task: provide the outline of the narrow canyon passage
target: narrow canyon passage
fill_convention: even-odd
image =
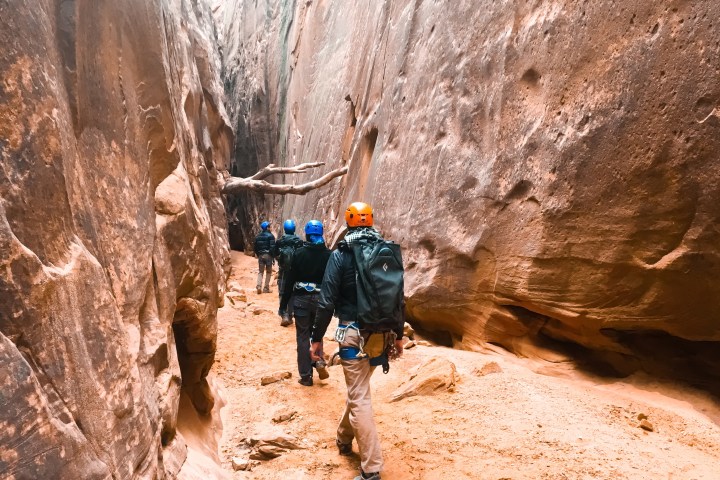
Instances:
[[[580,377],[567,365],[545,365],[546,371],[566,378],[535,374],[536,365],[501,353],[476,353],[425,344],[407,350],[401,360],[392,363],[389,375],[376,371],[373,377],[373,404],[386,462],[383,477],[391,480],[444,479],[717,479],[720,460],[720,427],[700,411],[712,415],[713,404],[698,393],[685,392],[682,400],[673,398],[671,385],[647,381],[645,387]],[[358,469],[359,457],[339,457],[334,444],[335,431],[345,398],[341,367],[332,365],[328,381],[316,381],[312,388],[297,384],[294,327],[280,328],[275,287],[271,294],[256,295],[254,287],[257,271],[257,259],[232,251],[232,269],[228,299],[218,315],[218,350],[213,370],[220,394],[226,403],[222,410],[223,430],[220,451],[222,465],[231,479],[287,480],[352,478]],[[430,361],[440,373],[450,361],[456,368],[454,389],[442,387],[431,395],[418,395],[391,402],[394,393],[404,388],[411,376],[423,377]],[[248,440],[283,439],[299,449],[278,448],[270,460],[250,460],[258,450]],[[261,378],[288,371],[292,377],[262,386]],[[249,462],[250,471],[233,470],[233,457],[237,465]],[[326,353],[335,352],[336,344],[326,339]],[[652,431],[639,427],[644,415]],[[630,379],[640,385],[642,377]]]
[[[379,232],[402,247],[406,317],[427,336],[386,374],[373,377],[375,408],[386,459],[383,479],[720,479],[720,208],[720,4],[719,0],[482,2],[431,0],[262,0],[0,0],[0,480],[168,480],[353,478],[359,459],[338,457],[332,440],[345,396],[340,368],[331,366],[331,378],[308,389],[297,384],[293,328],[279,328],[276,294],[254,294],[256,260],[231,250],[248,250],[263,221],[277,234],[285,219],[322,221],[328,245],[337,243],[346,228],[345,209],[355,200],[370,203]],[[389,401],[419,385],[434,393]],[[262,378],[286,372],[290,377],[262,386]],[[430,381],[452,383],[454,388],[431,389]]]

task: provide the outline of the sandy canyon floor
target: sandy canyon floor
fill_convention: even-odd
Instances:
[[[562,376],[538,374],[538,364],[503,353],[479,353],[426,345],[407,350],[401,359],[392,363],[389,375],[377,370],[373,378],[373,405],[385,457],[384,480],[434,479],[573,479],[665,479],[669,480],[720,479],[720,427],[717,423],[719,406],[701,393],[640,377],[620,381],[582,376],[566,366],[545,366],[545,372],[564,372]],[[219,457],[229,479],[289,480],[316,479],[352,479],[358,472],[357,444],[352,457],[339,456],[334,444],[336,426],[344,405],[345,387],[340,366],[330,366],[330,378],[307,388],[298,384],[294,325],[286,328],[279,327],[277,285],[270,294],[257,295],[254,289],[257,270],[257,260],[234,251],[232,281],[244,290],[246,301],[237,296],[219,311],[218,349],[213,376],[226,407],[222,408],[223,430]],[[417,368],[435,356],[454,363],[458,378],[453,392],[443,389],[431,396],[415,396],[390,403],[389,397]],[[250,451],[245,440],[260,435],[288,435],[301,449],[285,450],[276,459],[251,461],[251,471],[233,471],[232,458],[248,459]],[[262,386],[260,378],[279,372],[291,372],[292,378]],[[337,344],[326,339],[325,350],[332,354]],[[640,428],[640,419],[646,416],[652,431]],[[291,419],[277,422],[272,419],[293,414]]]

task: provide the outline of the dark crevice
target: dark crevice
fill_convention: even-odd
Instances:
[[[196,411],[202,415],[209,415],[214,405],[214,396],[210,389],[206,378],[213,363],[216,346],[216,340],[211,329],[205,328],[203,310],[207,307],[203,302],[189,297],[185,297],[178,300],[172,326],[182,380],[182,392],[188,395]]]
[[[415,330],[416,338],[418,337],[431,343],[438,346],[442,346],[451,348],[455,345],[453,340],[454,334],[446,330],[431,330],[413,325],[413,329]]]
[[[676,380],[706,391],[720,398],[720,342],[714,341],[692,341],[673,336],[666,332],[654,330],[637,331],[625,331],[610,329],[605,329],[601,332],[633,352],[637,368],[654,376]]]
[[[660,331],[621,331],[606,329],[602,333],[613,338],[624,350],[633,354],[604,350],[593,350],[574,343],[552,339],[540,332],[539,337],[550,339],[554,349],[570,357],[579,370],[599,377],[624,378],[639,372],[643,372],[659,379],[669,380],[702,390],[720,399],[720,342],[697,342],[681,339]]]
[[[663,331],[653,330],[642,330],[626,331],[614,329],[602,329],[600,333],[616,344],[617,348],[592,349],[568,340],[552,336],[546,326],[557,320],[518,305],[502,305],[528,331],[525,335],[528,343],[546,350],[553,351],[569,359],[578,371],[600,378],[620,379],[641,372],[660,380],[667,380],[698,389],[720,399],[720,341],[693,341],[680,338]],[[512,351],[514,346],[500,340],[489,342]]]

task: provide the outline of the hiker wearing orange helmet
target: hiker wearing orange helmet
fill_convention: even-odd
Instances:
[[[385,373],[389,369],[388,354],[401,355],[403,346],[402,341],[404,320],[403,279],[402,261],[398,245],[384,240],[378,231],[373,228],[373,212],[370,205],[356,201],[348,207],[345,214],[348,231],[328,261],[322,283],[318,306],[311,336],[311,358],[316,361],[322,357],[323,339],[333,314],[339,319],[335,337],[340,346],[339,354],[347,388],[346,406],[336,433],[336,444],[341,455],[352,455],[352,440],[357,441],[361,459],[361,473],[355,480],[379,480],[383,464],[382,452],[374,420],[371,401],[370,378],[376,366],[382,365]]]
[[[371,206],[366,203],[360,202],[353,202],[347,209],[345,213],[345,219],[346,223],[349,228],[368,227],[373,227],[373,215]]]

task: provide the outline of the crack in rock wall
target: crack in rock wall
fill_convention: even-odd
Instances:
[[[622,370],[628,367],[669,370],[668,358],[681,359],[699,382],[716,381],[720,357],[705,346],[720,343],[720,230],[720,134],[720,50],[719,5],[713,1],[634,2],[554,0],[522,2],[424,1],[349,2],[330,0],[229,2],[219,9],[225,80],[231,120],[236,129],[235,167],[249,172],[268,163],[291,165],[309,161],[326,161],[325,172],[346,163],[350,172],[344,179],[306,195],[253,206],[246,228],[251,229],[262,212],[279,224],[284,217],[323,219],[332,237],[342,228],[344,207],[352,200],[371,202],[381,231],[404,247],[408,312],[421,328],[449,333],[455,346],[474,350],[496,343],[521,355],[563,362],[557,341],[581,346]]]
[[[0,264],[0,478],[125,479],[176,478],[188,451],[177,429],[180,397],[185,394],[199,414],[209,415],[215,400],[206,378],[215,354],[216,311],[222,301],[229,262],[225,209],[219,191],[234,139],[224,108],[215,35],[209,6],[198,0],[51,0],[43,2],[0,1]]]

